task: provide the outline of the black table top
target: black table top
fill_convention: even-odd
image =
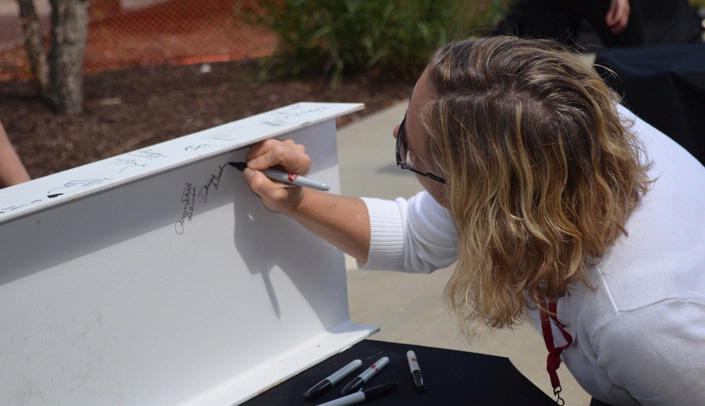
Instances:
[[[317,405],[341,396],[340,392],[347,383],[383,356],[390,358],[389,364],[373,377],[366,387],[389,383],[398,383],[396,391],[384,397],[362,403],[366,405],[521,405],[526,406],[555,405],[554,401],[534,385],[515,368],[508,358],[451,350],[370,340],[365,340],[340,353],[335,355],[244,403],[248,406],[263,405]],[[362,360],[362,366],[317,399],[306,402],[301,394],[356,358]],[[415,350],[427,390],[420,393],[413,384],[406,357],[407,350]]]

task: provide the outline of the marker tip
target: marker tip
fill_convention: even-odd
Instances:
[[[229,162],[229,166],[230,165],[236,168],[241,171],[244,171],[247,166],[247,164],[243,162]]]

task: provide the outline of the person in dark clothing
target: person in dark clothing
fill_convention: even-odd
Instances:
[[[569,46],[578,47],[577,39],[583,21],[587,21],[598,35],[605,47],[630,47],[641,46],[645,44],[645,36],[640,2],[636,0],[520,0],[513,8],[506,19],[501,22],[498,27],[498,34],[509,34],[523,37],[546,38],[555,39]]]

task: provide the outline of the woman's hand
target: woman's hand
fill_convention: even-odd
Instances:
[[[275,167],[279,167],[288,172],[303,175],[309,171],[311,160],[305,151],[305,147],[290,140],[283,141],[275,139],[269,139],[252,146],[247,156],[247,167],[244,171],[244,176],[252,191],[260,197],[264,205],[271,211],[289,214],[296,210],[303,200],[306,191],[301,187],[272,181],[259,171]]]
[[[366,205],[362,200],[273,181],[268,178],[260,171],[274,167],[279,167],[288,172],[303,175],[307,174],[310,168],[311,160],[304,147],[290,140],[282,141],[273,138],[251,146],[247,159],[248,167],[243,171],[246,181],[254,193],[258,195],[269,210],[285,214],[293,218],[310,231],[362,262],[367,261],[370,244],[370,221]]]

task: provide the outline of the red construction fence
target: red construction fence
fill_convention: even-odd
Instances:
[[[271,54],[276,49],[277,37],[265,28],[252,26],[244,21],[241,14],[242,7],[257,7],[258,0],[90,0],[89,7],[90,20],[84,62],[84,73],[90,73],[139,65],[187,64],[223,61],[259,57]],[[26,80],[32,77],[22,39],[16,27],[14,34],[3,37],[2,26],[9,27],[8,23],[14,22],[19,28],[19,15],[15,14],[15,22],[6,3],[16,0],[0,0],[0,28],[0,80]],[[47,0],[35,0],[43,30],[49,32],[49,6],[43,3]],[[48,34],[45,43],[48,50]]]

